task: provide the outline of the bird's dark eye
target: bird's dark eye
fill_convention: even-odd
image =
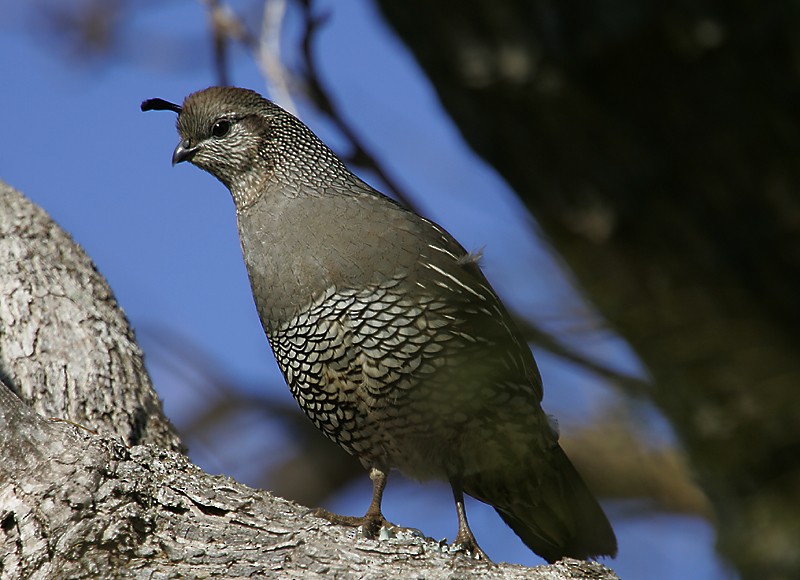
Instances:
[[[220,119],[213,124],[211,129],[211,133],[213,137],[217,138],[221,138],[225,136],[229,131],[231,126],[231,121],[224,119]]]

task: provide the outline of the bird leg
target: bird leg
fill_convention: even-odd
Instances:
[[[347,516],[336,514],[322,508],[315,510],[314,515],[326,519],[334,524],[355,527],[361,526],[365,537],[370,538],[377,537],[382,527],[392,528],[396,527],[385,519],[381,510],[382,497],[388,478],[387,472],[374,467],[370,471],[370,477],[373,483],[373,491],[371,503],[364,516],[360,517],[354,516]]]
[[[451,480],[451,485],[456,505],[459,527],[457,535],[450,548],[458,551],[463,550],[473,558],[487,562],[492,562],[485,553],[479,546],[470,528],[468,523],[464,501],[463,491],[460,484],[457,480]]]

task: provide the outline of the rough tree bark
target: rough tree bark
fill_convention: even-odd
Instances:
[[[164,448],[181,451],[181,444],[177,432],[164,416],[143,364],[142,355],[126,319],[105,282],[84,252],[78,250],[70,237],[24,197],[3,186],[0,220],[0,378],[41,416],[68,419],[105,435],[116,435],[129,445],[152,443]]]
[[[745,1],[676,3],[613,1],[600,4],[520,0],[439,2],[378,0],[382,12],[423,66],[446,108],[473,149],[497,169],[522,198],[591,301],[643,359],[654,381],[652,399],[674,426],[717,513],[720,552],[747,578],[800,578],[800,428],[800,362],[797,333],[800,322],[800,221],[800,143],[797,98],[798,11],[788,0],[758,7]]]
[[[0,579],[88,578],[311,577],[396,578],[400,577],[461,578],[613,579],[614,573],[600,564],[565,560],[555,565],[535,568],[479,563],[449,553],[437,541],[403,532],[397,538],[369,540],[309,515],[306,508],[223,477],[206,475],[183,455],[180,439],[164,415],[145,370],[132,332],[107,285],[81,249],[40,209],[0,181],[0,463]]]

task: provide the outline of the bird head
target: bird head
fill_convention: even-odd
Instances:
[[[303,184],[315,181],[325,169],[333,167],[340,171],[340,163],[325,145],[304,125],[292,115],[254,91],[232,87],[211,87],[188,95],[181,106],[161,99],[148,99],[141,104],[141,110],[168,110],[178,113],[177,127],[181,140],[175,149],[172,158],[173,165],[187,161],[215,176],[230,190],[236,203],[240,207],[271,186],[277,186],[288,194],[301,190]]]
[[[142,110],[170,110],[178,113],[177,127],[181,140],[175,149],[172,158],[173,165],[187,161],[215,176],[232,191],[251,171],[264,172],[271,160],[262,153],[274,117],[285,112],[253,91],[230,87],[212,87],[192,94],[184,100],[182,106],[159,99],[148,99],[141,104]]]

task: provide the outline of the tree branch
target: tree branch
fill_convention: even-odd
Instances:
[[[103,434],[119,436],[126,444],[152,443],[167,449],[182,450],[182,445],[175,429],[165,417],[144,365],[142,354],[127,320],[108,286],[91,261],[66,233],[54,224],[46,213],[0,181],[0,378],[41,416],[68,419]]]

